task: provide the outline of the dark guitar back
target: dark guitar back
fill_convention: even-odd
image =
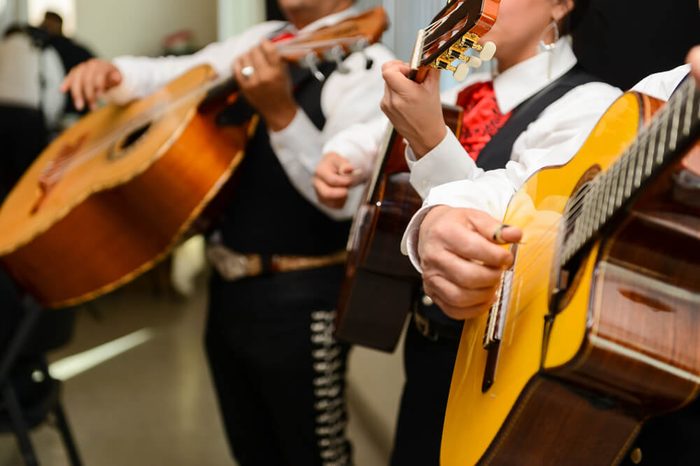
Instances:
[[[392,353],[398,342],[413,300],[420,286],[420,276],[408,259],[400,250],[400,243],[409,221],[422,204],[422,199],[410,184],[408,169],[405,158],[406,143],[402,137],[393,131],[376,185],[367,188],[374,189],[370,201],[362,206],[356,216],[348,247],[349,255],[344,281],[339,299],[336,335],[340,340]],[[457,135],[461,127],[462,113],[459,107],[443,106],[443,114],[447,123]]]

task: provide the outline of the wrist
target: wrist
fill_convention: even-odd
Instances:
[[[417,159],[421,158],[431,151],[442,142],[446,135],[447,130],[444,124],[440,125],[440,126],[425,132],[412,140],[409,143]]]
[[[263,116],[270,131],[277,132],[282,131],[290,125],[296,116],[298,110],[296,105],[287,105],[285,106],[277,106],[274,110]]]

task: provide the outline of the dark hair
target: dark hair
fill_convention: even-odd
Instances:
[[[574,0],[574,5],[572,9],[565,19],[560,31],[562,35],[569,34],[575,31],[580,24],[588,9],[590,4],[590,0]]]
[[[57,22],[62,25],[63,23],[63,18],[57,13],[53,11],[46,11],[45,15],[44,16],[44,20],[53,20]]]
[[[19,23],[15,22],[16,23],[11,23],[6,29],[3,34],[3,37],[8,37],[14,34],[21,33],[25,33],[26,31],[26,25],[23,25]]]

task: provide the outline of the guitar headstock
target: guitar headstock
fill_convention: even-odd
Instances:
[[[483,61],[487,61],[493,58],[496,48],[495,44],[488,42],[484,44],[478,44],[481,37],[488,32],[495,22],[500,4],[500,0],[452,0],[437,14],[429,26],[419,31],[411,66],[417,73],[418,78],[425,74],[427,67],[451,71],[455,74],[456,80],[464,80],[471,67],[479,67]],[[477,52],[479,56],[468,54],[469,49]]]
[[[317,66],[320,61],[335,61],[338,65],[338,70],[343,71],[342,60],[350,53],[362,51],[368,46],[379,41],[382,35],[388,26],[388,16],[383,8],[377,7],[333,25],[305,34],[301,34],[291,39],[278,43],[280,52],[288,61],[298,63],[311,69],[321,81],[323,75],[318,72]]]

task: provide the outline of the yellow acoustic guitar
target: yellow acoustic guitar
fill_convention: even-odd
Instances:
[[[441,464],[447,466],[483,464],[506,465],[610,465],[619,462],[647,417],[687,405],[700,390],[700,143],[700,95],[689,79],[657,114],[649,126],[643,127],[660,104],[640,94],[626,93],[606,113],[575,158],[565,166],[544,170],[530,178],[510,203],[504,222],[524,229],[523,243],[513,247],[515,266],[504,274],[500,297],[489,314],[466,322],[454,372],[443,433]]]
[[[212,68],[203,64],[189,71],[149,97],[124,106],[109,105],[89,115],[63,134],[44,151],[19,182],[0,209],[0,254],[3,263],[23,286],[48,308],[74,305],[112,290],[152,267],[180,241],[240,162],[255,119],[242,122],[241,126],[221,128],[216,122],[220,111],[238,98],[234,79],[218,80]],[[306,63],[311,69],[321,60],[339,60],[349,52],[377,41],[386,28],[387,20],[384,10],[377,8],[337,24],[277,44],[280,54],[289,61]]]

